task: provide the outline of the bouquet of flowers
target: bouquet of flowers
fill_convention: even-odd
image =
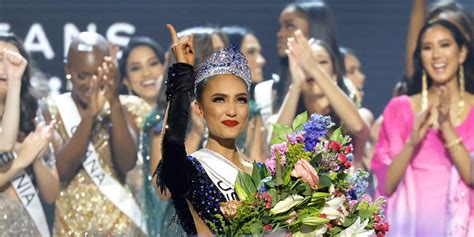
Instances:
[[[221,204],[221,214],[216,215],[221,222],[220,226],[210,223],[211,229],[222,236],[261,235],[281,233],[293,236],[368,236],[375,235],[383,237],[388,230],[388,224],[384,222],[383,206],[385,205],[385,199],[378,199],[373,202],[364,194],[368,185],[368,173],[364,171],[351,169],[353,156],[349,136],[343,136],[340,128],[333,131],[331,136],[327,138],[327,130],[333,126],[330,117],[313,114],[308,122],[306,112],[296,117],[291,128],[283,125],[275,125],[274,130],[276,137],[272,140],[271,157],[263,163],[254,163],[252,175],[242,172],[238,174],[235,189],[239,199],[226,202]]]

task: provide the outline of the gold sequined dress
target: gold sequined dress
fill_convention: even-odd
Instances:
[[[118,209],[98,188],[85,170],[81,167],[80,171],[77,174],[71,181],[61,183],[61,190],[56,202],[54,236],[82,236],[86,235],[95,236],[140,236],[144,235],[131,219]],[[104,170],[121,183],[129,190],[125,184],[125,178],[119,176],[113,167],[111,152],[111,147],[109,143],[109,132],[111,124],[110,117],[110,110],[106,106],[103,112],[99,115],[94,124],[91,140],[98,155],[99,161]],[[47,101],[48,110],[52,118],[57,120],[57,130],[65,142],[68,138],[62,119],[53,100],[50,97]],[[120,96],[121,103],[128,111],[137,116],[140,110],[140,105],[143,105],[142,100],[134,96]]]

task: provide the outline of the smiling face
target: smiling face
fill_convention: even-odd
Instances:
[[[307,20],[304,15],[293,6],[291,6],[284,9],[281,14],[279,20],[280,28],[277,34],[278,42],[277,46],[279,57],[286,57],[285,51],[287,48],[287,41],[289,37],[293,37],[294,33],[298,29],[302,31],[303,35],[308,38],[309,34],[309,24]]]
[[[263,67],[266,62],[265,58],[262,56],[261,52],[262,48],[257,38],[252,34],[246,34],[243,39],[240,50],[245,56],[248,62],[251,72],[251,77],[253,82],[256,83],[263,81]]]
[[[7,93],[8,89],[7,77],[5,69],[3,63],[4,58],[3,53],[3,48],[19,53],[19,51],[17,47],[11,43],[3,41],[0,41],[0,97],[5,97]]]
[[[131,50],[126,63],[126,74],[124,82],[132,91],[149,103],[154,103],[158,96],[163,80],[164,66],[155,53],[150,47],[143,45],[135,47]]]
[[[66,72],[72,77],[70,78],[72,85],[72,96],[79,102],[83,105],[87,105],[90,99],[92,91],[92,77],[98,74],[98,68],[103,63],[104,57],[108,55],[101,52],[100,50],[95,49],[91,52],[72,51],[73,55],[70,56],[66,65]]]
[[[228,74],[224,74],[222,75],[217,75],[208,80],[202,91],[202,95],[198,95],[199,101],[197,102],[196,113],[206,121],[210,136],[219,139],[234,139],[240,135],[248,119],[249,113],[249,97],[247,85],[242,79],[234,75]]]
[[[421,41],[421,58],[423,67],[429,75],[435,84],[445,84],[450,81],[456,79],[459,67],[464,61],[468,50],[464,46],[459,48],[451,32],[443,26],[437,25],[429,29],[425,32]]]

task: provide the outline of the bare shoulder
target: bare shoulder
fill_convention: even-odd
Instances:
[[[474,95],[470,93],[465,93],[465,98],[466,104],[470,105],[471,107],[474,106]]]

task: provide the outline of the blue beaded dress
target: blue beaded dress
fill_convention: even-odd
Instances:
[[[214,216],[220,212],[219,206],[221,202],[227,201],[226,199],[209,177],[198,160],[191,156],[187,156],[184,143],[187,124],[189,116],[189,106],[194,97],[194,85],[193,68],[190,64],[176,63],[170,69],[168,74],[167,89],[167,98],[170,103],[167,125],[168,128],[163,140],[163,157],[157,170],[158,176],[158,186],[168,188],[172,195],[172,200],[181,224],[186,233],[190,235],[198,235],[197,230],[186,200],[190,202],[202,220],[207,224],[212,223],[221,231],[219,220]]]

